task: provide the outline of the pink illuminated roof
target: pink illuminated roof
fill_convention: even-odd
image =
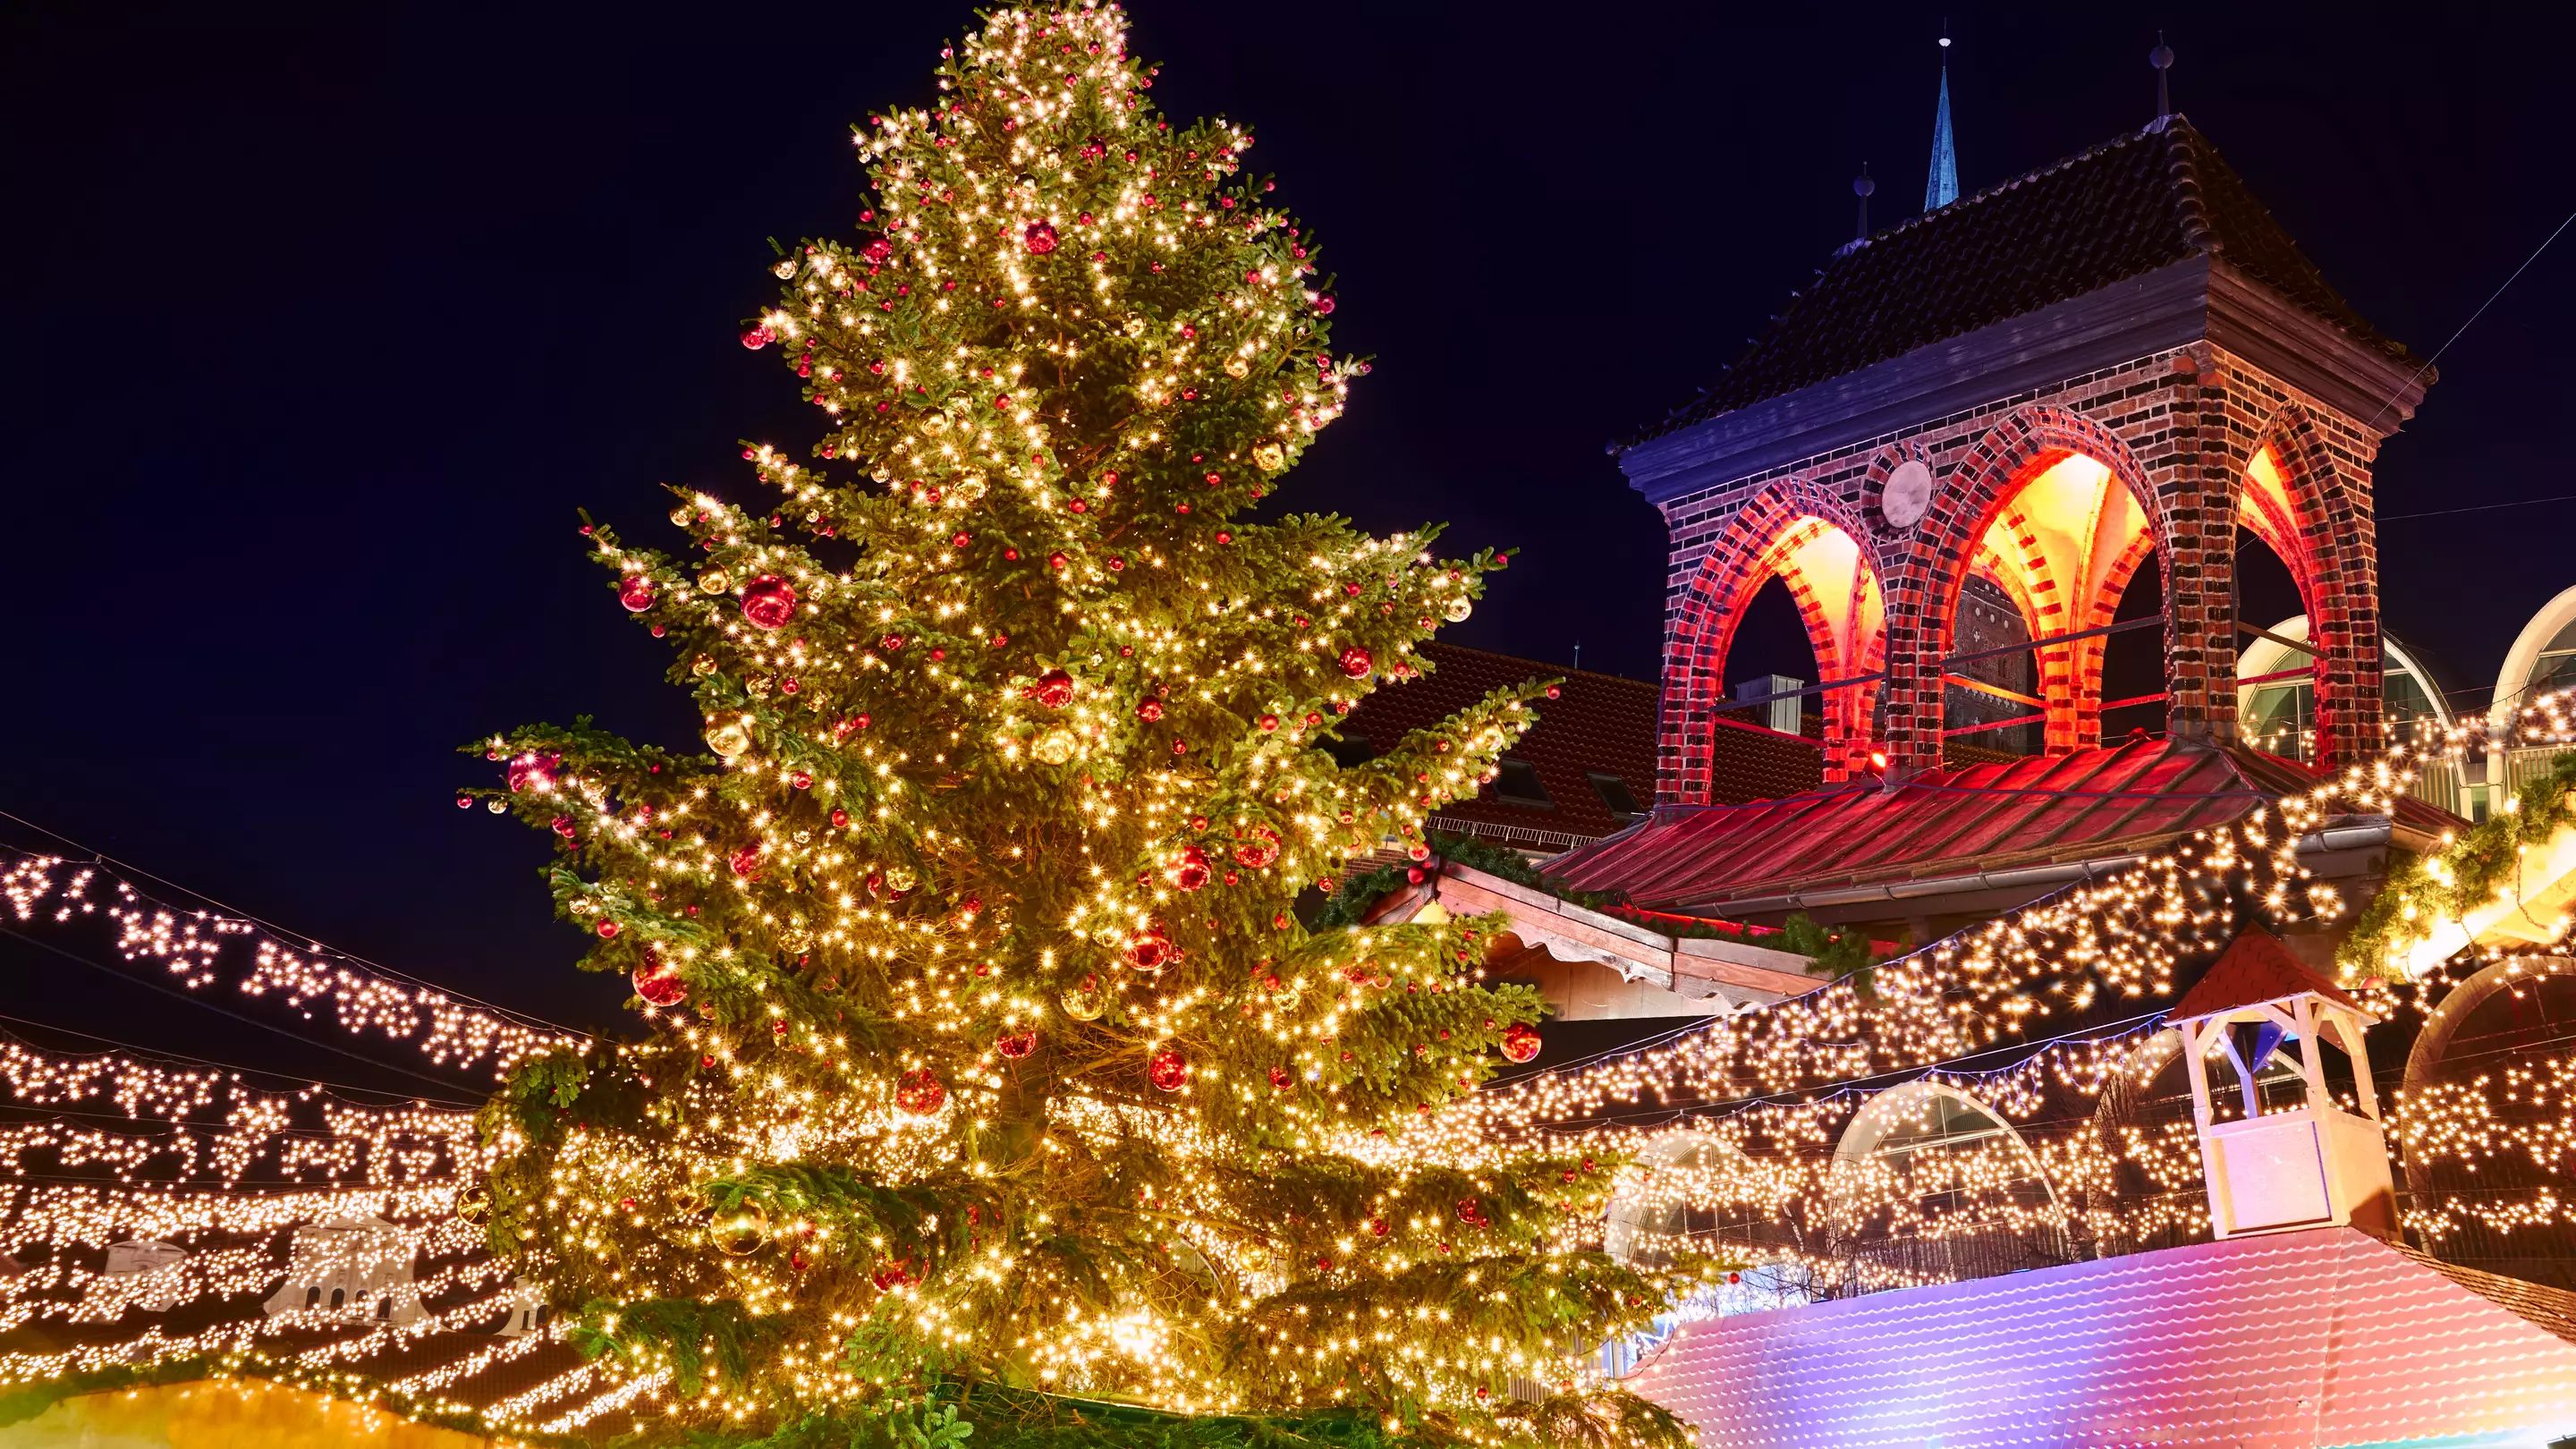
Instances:
[[[1723,915],[1780,897],[1865,886],[1950,879],[1967,874],[2115,857],[2156,847],[2315,788],[2319,777],[2305,766],[2257,752],[2180,740],[2137,738],[2119,744],[2056,755],[1924,771],[1889,789],[1870,779],[1746,805],[1662,806],[1636,828],[1556,857],[1543,867],[1551,881],[1567,889],[1622,892],[1634,905]],[[2429,835],[2460,822],[2411,796],[2396,802],[2397,823]]]
[[[2429,1441],[2536,1445],[2576,1429],[2576,1295],[2434,1261],[2344,1227],[2217,1242],[1691,1324],[1631,1383],[1696,1426],[1703,1449],[2005,1449],[2131,1449],[2135,1446],[2284,1449]]]

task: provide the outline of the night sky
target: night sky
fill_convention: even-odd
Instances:
[[[0,30],[0,340],[8,589],[0,807],[306,934],[488,997],[590,1023],[610,1016],[623,984],[579,977],[536,872],[547,852],[533,832],[452,803],[492,770],[453,749],[490,729],[589,712],[626,733],[689,742],[695,711],[659,678],[666,652],[621,615],[575,532],[577,507],[666,544],[664,480],[743,493],[740,438],[808,446],[812,427],[774,353],[745,353],[734,334],[774,293],[765,239],[850,231],[864,199],[847,127],[880,105],[926,103],[935,51],[972,21],[964,2],[658,8],[21,4]],[[1154,96],[1175,117],[1220,112],[1254,123],[1253,165],[1325,240],[1339,347],[1377,360],[1287,493],[1379,529],[1448,518],[1451,545],[1526,549],[1473,619],[1444,638],[1646,676],[1659,643],[1664,534],[1602,447],[1687,399],[1852,230],[1851,175],[1872,162],[1881,224],[1913,211],[1928,154],[1941,10],[1843,5],[1263,6],[1141,0],[1135,46],[1167,64]],[[2408,7],[2381,23],[2352,6],[2139,5],[1951,10],[1960,182],[1970,192],[2146,122],[2158,26],[2180,52],[2174,95],[2356,306],[2420,352],[2439,346],[2566,215],[2563,46],[2462,6]],[[2576,382],[2576,237],[2545,254],[2441,361],[2442,381],[2378,469],[2386,623],[2465,688],[2490,680],[2521,620],[2576,577],[2576,502],[2398,520],[2391,517],[2576,492],[2554,438]],[[289,1059],[241,1023],[190,1014],[0,936],[0,1011],[233,1058]],[[0,843],[42,839],[0,819]]]

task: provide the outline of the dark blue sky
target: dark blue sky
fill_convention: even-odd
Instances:
[[[625,731],[685,741],[694,716],[581,553],[577,506],[653,538],[665,480],[737,488],[737,438],[808,442],[790,377],[733,335],[772,292],[764,239],[850,228],[863,199],[846,127],[878,104],[924,101],[935,50],[970,20],[963,3],[501,9],[347,3],[305,8],[21,4],[0,39],[0,326],[9,608],[0,805],[307,932],[472,990],[563,1014],[602,1012],[618,993],[568,970],[577,944],[548,922],[537,838],[451,802],[484,768],[450,752],[478,731],[586,711]],[[1454,544],[1525,547],[1461,642],[1645,675],[1661,628],[1662,530],[1601,447],[1687,397],[1851,229],[1851,174],[1873,162],[1883,222],[1921,194],[1941,10],[1840,5],[1416,6],[1377,0],[1271,7],[1142,0],[1137,48],[1168,63],[1155,98],[1181,116],[1220,110],[1256,124],[1255,162],[1324,239],[1341,300],[1335,341],[1379,364],[1289,488],[1289,500],[1387,527],[1446,517]],[[2437,346],[2565,215],[2564,46],[2495,10],[2213,5],[1952,9],[1960,179],[1972,191],[2146,121],[2156,28],[2180,50],[2175,97],[2363,312],[2421,350]],[[2386,514],[2576,492],[2556,443],[2576,314],[2576,239],[2542,259],[2448,357],[2423,415],[2381,460]],[[2520,619],[2575,577],[2576,503],[2392,523],[2382,534],[2387,621],[2467,684],[2490,677]],[[0,1010],[151,1030],[153,1012],[85,994],[0,939],[17,981]]]

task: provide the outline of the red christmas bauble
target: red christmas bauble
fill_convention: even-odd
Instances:
[[[1368,1229],[1373,1236],[1384,1237],[1388,1235],[1391,1229],[1387,1220],[1382,1217],[1372,1217],[1368,1222]]]
[[[1480,1227],[1490,1227],[1490,1221],[1485,1215],[1477,1198],[1470,1197],[1459,1199],[1454,1210],[1459,1220],[1472,1226]]]
[[[905,1073],[899,1078],[895,1098],[897,1105],[907,1113],[926,1116],[938,1112],[947,1098],[947,1088],[929,1068],[918,1068]]]
[[[1184,847],[1172,873],[1173,883],[1184,891],[1197,891],[1207,885],[1212,875],[1210,864],[1204,850],[1195,845]]]
[[[507,788],[515,794],[542,785],[550,785],[555,779],[559,770],[561,757],[556,752],[523,752],[511,760],[505,770]]]
[[[1515,1023],[1504,1031],[1500,1050],[1507,1060],[1517,1064],[1530,1062],[1539,1054],[1542,1044],[1541,1034],[1534,1028],[1524,1023]]]
[[[746,618],[757,627],[773,630],[783,627],[793,620],[797,597],[793,588],[785,579],[772,575],[762,575],[744,585],[740,608]]]
[[[894,248],[891,242],[882,236],[868,241],[862,249],[862,253],[866,260],[873,264],[882,264],[892,256]]]
[[[879,1291],[888,1291],[913,1281],[905,1259],[893,1259],[872,1270],[871,1281]]]
[[[1029,225],[1024,232],[1024,244],[1027,251],[1034,255],[1047,255],[1057,249],[1059,242],[1056,230],[1051,224],[1041,221]]]
[[[1359,646],[1351,646],[1340,653],[1338,661],[1339,666],[1346,675],[1355,678],[1366,677],[1373,669],[1373,658],[1369,650]]]
[[[1275,1090],[1289,1090],[1294,1084],[1294,1074],[1287,1068],[1280,1066],[1274,1066],[1268,1070],[1268,1079]]]
[[[1053,669],[1042,675],[1024,690],[1027,696],[1047,708],[1062,708],[1071,703],[1074,696],[1074,683],[1070,675],[1062,669]]]
[[[1280,838],[1275,830],[1263,826],[1254,828],[1243,842],[1235,848],[1234,857],[1239,864],[1249,869],[1264,869],[1276,862],[1280,853]]]
[[[677,971],[669,967],[654,953],[647,952],[632,975],[632,983],[637,995],[648,1004],[658,1007],[674,1006],[686,1000],[689,993],[685,981]]]
[[[620,932],[621,928],[616,921],[604,919],[597,923],[596,934],[603,939],[614,939]]]
[[[1162,1091],[1176,1091],[1186,1083],[1190,1069],[1186,1058],[1176,1049],[1167,1047],[1153,1054],[1148,1061],[1148,1076],[1153,1086]]]
[[[1136,712],[1139,719],[1149,723],[1161,721],[1164,714],[1164,707],[1160,699],[1149,697],[1139,701]]]
[[[575,838],[576,828],[574,821],[568,816],[559,815],[552,818],[550,828],[559,836],[569,841]]]
[[[1013,1032],[1006,1032],[997,1036],[994,1042],[994,1048],[1001,1057],[1017,1060],[1029,1056],[1037,1046],[1038,1034],[1034,1028],[1027,1028]]]
[[[1128,940],[1126,954],[1129,964],[1137,970],[1158,970],[1180,959],[1182,953],[1169,937],[1161,923],[1155,922]]]
[[[624,580],[619,595],[620,602],[627,611],[639,613],[651,609],[656,597],[652,584],[647,578],[636,577]]]
[[[746,349],[757,350],[768,345],[774,338],[774,334],[765,326],[755,326],[741,333],[740,341]]]
[[[831,812],[829,819],[831,825],[835,828],[846,828],[850,821],[850,816],[846,809],[836,808]]]
[[[747,879],[757,879],[760,873],[761,848],[757,845],[744,845],[730,855],[729,864],[734,874]]]

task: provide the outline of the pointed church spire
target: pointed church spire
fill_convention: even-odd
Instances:
[[[1938,40],[1943,52],[1932,152],[1924,203],[1927,212],[1946,205],[1957,199],[1958,187],[1952,130],[1951,107],[1947,83],[1946,52],[1952,41],[1945,35]]]

